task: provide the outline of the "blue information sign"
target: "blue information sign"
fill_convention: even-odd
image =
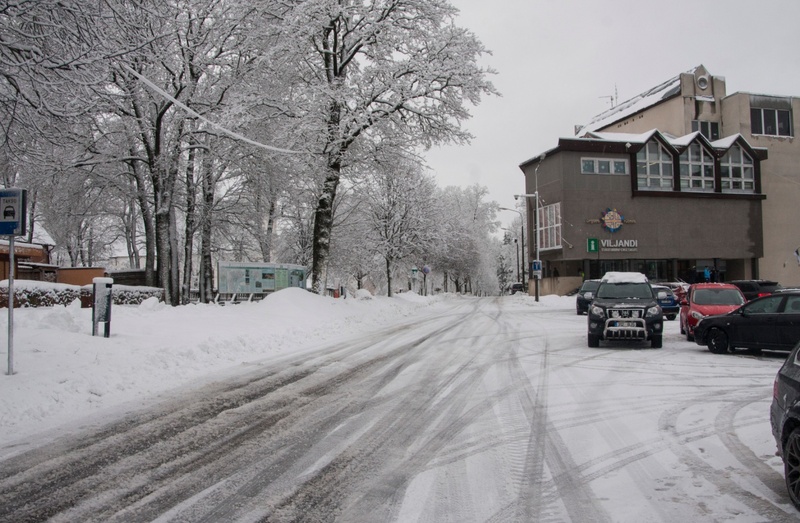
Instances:
[[[27,214],[26,201],[27,190],[11,188],[9,189],[0,189],[0,235],[18,236],[26,233],[26,218]]]

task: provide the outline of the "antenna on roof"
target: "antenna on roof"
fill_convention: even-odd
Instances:
[[[612,95],[601,96],[598,98],[602,98],[609,99],[610,104],[611,108],[614,108],[617,104],[618,98],[617,87],[615,83],[615,85],[614,94]]]

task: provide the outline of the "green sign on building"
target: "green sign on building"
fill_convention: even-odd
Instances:
[[[597,238],[587,238],[587,252],[590,253],[595,253],[599,252],[599,242]]]

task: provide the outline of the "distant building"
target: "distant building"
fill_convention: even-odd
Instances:
[[[708,265],[717,279],[764,277],[790,284],[800,283],[800,269],[794,252],[800,245],[797,204],[800,200],[800,146],[794,143],[800,100],[790,97],[742,93],[727,95],[724,78],[713,76],[701,65],[603,113],[576,130],[576,137],[560,139],[557,147],[521,164],[528,195],[539,189],[540,257],[545,263],[545,275],[556,266],[562,275],[584,271],[587,277],[597,277],[609,270],[638,270],[656,279],[693,278]],[[528,200],[528,244],[534,246],[533,197]],[[535,257],[535,247],[531,247],[529,261]]]

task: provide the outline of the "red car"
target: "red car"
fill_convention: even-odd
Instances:
[[[694,330],[700,320],[706,316],[724,314],[738,308],[746,302],[744,295],[737,286],[725,283],[698,283],[690,285],[685,298],[681,301],[680,318],[680,333],[686,335],[688,341],[694,341]]]

